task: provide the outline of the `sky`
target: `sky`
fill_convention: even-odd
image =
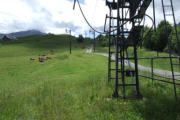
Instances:
[[[77,5],[75,10],[71,9],[73,8],[73,0],[0,0],[0,33],[8,33],[22,31],[35,29],[46,33],[63,34],[66,32],[66,29],[70,29],[72,30],[72,34],[76,35],[81,34],[88,34],[88,32],[90,28],[89,27],[84,20],[82,16],[78,7]],[[105,4],[105,0],[79,0],[80,2],[85,15],[92,26],[99,30],[103,32],[103,28],[106,14],[110,13],[109,12],[108,8]],[[155,0],[156,2],[156,17],[157,23],[161,20],[163,19],[162,9],[161,4],[161,0]],[[175,13],[177,22],[178,24],[180,21],[180,1],[178,0],[173,0],[174,4]],[[148,15],[152,16],[152,4],[147,11]],[[151,26],[152,22],[147,18],[146,21],[146,25]],[[165,0],[167,5],[169,0]],[[171,21],[170,19],[168,18]]]

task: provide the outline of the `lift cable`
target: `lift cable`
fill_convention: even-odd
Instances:
[[[152,17],[146,14],[144,15],[151,19],[152,23],[153,23],[150,29],[147,33],[143,38],[143,39],[146,38],[147,35],[151,32],[152,32],[153,27],[155,26],[154,21]]]
[[[81,13],[84,19],[90,28],[96,32],[100,34],[107,34],[115,31],[118,29],[115,29],[111,31],[105,32],[101,32],[95,29],[90,23],[87,19],[84,13],[80,4],[79,0],[74,0],[74,4],[73,9],[75,9],[76,2],[77,2]],[[148,17],[152,20],[154,26],[154,20],[152,19],[153,18],[146,14],[144,15]],[[121,27],[127,23],[129,22],[126,22],[122,24],[121,24],[120,28]],[[134,14],[134,16],[129,19],[131,19],[137,16],[135,16]],[[151,28],[150,32],[152,30]]]
[[[84,13],[80,4],[79,0],[75,0],[73,8],[74,10],[75,6],[76,1],[77,1],[79,8],[84,19],[90,28],[96,32],[102,34],[107,34],[115,31],[118,29],[115,29],[111,31],[105,32],[101,32],[97,30],[93,27],[92,26],[88,20],[87,19]],[[121,27],[127,23],[129,22],[126,22],[119,27]],[[134,15],[132,18],[135,17]]]
[[[89,22],[85,16],[85,15],[79,2],[79,0],[76,0],[78,4],[79,8],[84,19],[90,28],[96,32],[102,34],[107,34],[105,32],[101,32],[96,30]]]

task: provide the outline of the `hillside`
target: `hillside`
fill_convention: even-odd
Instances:
[[[22,37],[34,35],[45,35],[45,33],[43,33],[37,30],[26,30],[28,31],[23,31],[11,33],[7,34],[8,35],[16,37]],[[5,35],[7,35],[5,34],[0,34],[0,39]]]
[[[138,100],[118,100],[112,98],[112,93],[114,89],[114,81],[107,85],[107,58],[93,54],[86,54],[86,47],[90,44],[90,40],[83,43],[77,43],[73,36],[72,44],[72,55],[69,54],[69,36],[65,35],[53,36],[55,35],[47,35],[43,36],[39,35],[34,35],[36,36],[23,37],[14,42],[1,42],[0,51],[0,116],[0,120],[33,120],[31,119],[40,120],[78,120],[126,120],[180,120],[179,112],[180,110],[179,102],[175,100],[171,90],[172,90],[171,86],[166,86],[155,81],[152,88],[152,82],[144,79],[140,79],[140,89],[144,99]],[[43,62],[39,62],[39,58],[50,57]],[[127,93],[132,94],[132,89],[128,89]]]

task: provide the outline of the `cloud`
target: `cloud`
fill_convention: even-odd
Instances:
[[[162,4],[161,0],[155,0],[155,4],[156,12],[155,10],[156,14],[156,22],[158,23],[162,20],[164,20],[163,11]],[[173,0],[173,2],[175,17],[178,24],[180,21],[180,4],[179,0]],[[151,4],[147,12],[147,14],[151,16],[152,18],[153,16],[153,9],[152,4]],[[166,14],[169,13],[167,14],[172,14],[172,11],[170,7],[165,7]],[[164,5],[167,6],[171,5],[170,0],[162,0],[164,1]],[[172,16],[168,16],[167,19],[172,25],[173,21]],[[150,23],[150,20],[148,20],[148,23]]]
[[[55,26],[58,28],[71,29],[73,31],[77,31],[82,28],[79,26],[74,25],[72,22],[67,22],[61,21],[63,22],[57,22],[56,21]]]
[[[75,34],[84,34],[84,31],[89,31],[90,28],[84,20],[84,19],[81,14],[79,9],[77,5],[74,11],[72,10],[73,4],[73,0],[0,0],[1,1],[0,8],[0,32],[5,33],[14,32],[31,29],[35,29],[39,30],[43,32],[49,32],[58,34],[63,33],[65,33],[65,29],[70,28],[68,29],[72,29],[74,35]],[[81,5],[85,15],[88,20],[92,26],[96,28],[100,31],[103,31],[104,27],[103,28],[104,25],[105,15],[109,13],[108,7],[106,6],[105,5],[105,0],[80,0]],[[157,1],[155,0],[156,4],[156,9],[157,9],[156,13],[157,21],[158,23],[163,17],[162,12],[161,1]],[[180,4],[179,0],[174,0],[174,7],[177,21],[179,22],[180,20]],[[152,4],[151,7],[148,9],[147,14],[151,16],[153,15],[152,10]],[[152,22],[148,19],[147,20],[147,25],[151,26]]]
[[[0,32],[7,33],[12,32],[16,32],[21,30],[36,29],[46,32],[61,33],[65,31],[64,29],[66,28],[70,28],[75,32],[73,33],[82,34],[89,29],[80,12],[78,7],[73,11],[72,9],[73,5],[73,1],[71,0],[12,0],[7,0],[5,1],[1,1],[0,8],[0,20],[0,24],[2,27],[0,28]],[[105,3],[103,0],[81,0],[80,3],[82,4],[82,8],[87,18],[94,27],[98,27],[103,26],[106,12],[105,9],[107,10]],[[94,4],[97,3],[96,5]],[[92,11],[93,8],[93,13]]]

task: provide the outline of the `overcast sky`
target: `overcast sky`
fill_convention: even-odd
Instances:
[[[84,34],[84,31],[88,31],[89,29],[80,12],[78,6],[75,7],[77,8],[73,11],[72,9],[73,5],[73,0],[0,0],[0,33],[7,33],[28,30],[33,29],[40,30],[40,31],[48,33],[49,32],[57,34],[65,33],[65,29],[68,28],[72,29],[74,35],[75,34]],[[105,15],[108,13],[108,8],[105,4],[105,0],[80,0],[82,7],[87,18],[93,26],[97,28],[101,28],[104,24]],[[159,22],[163,17],[162,13],[161,0],[155,0],[156,1],[157,15],[157,21]],[[180,0],[173,0],[175,6],[175,11],[177,22],[180,22]],[[152,7],[150,7],[147,12],[151,17],[152,15]],[[147,25],[151,25],[151,21],[147,19]]]

